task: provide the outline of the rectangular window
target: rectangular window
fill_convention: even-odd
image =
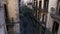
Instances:
[[[42,17],[42,22],[44,22],[44,18],[45,14],[43,14]]]
[[[60,15],[60,0],[58,4],[59,5],[58,8],[58,15]]]
[[[39,1],[39,7],[41,10],[41,1]]]
[[[38,4],[38,3],[36,0],[36,8]]]
[[[58,14],[60,15],[60,7],[59,10]]]
[[[2,0],[0,0],[0,9],[2,6]]]
[[[44,9],[48,9],[49,0],[44,0]]]
[[[60,1],[58,1],[56,11],[57,14],[60,15]]]
[[[57,34],[59,27],[59,23],[58,23],[55,21],[54,20],[52,31],[54,34]]]
[[[8,5],[4,4],[5,15],[6,19],[8,16],[8,11],[7,6]]]

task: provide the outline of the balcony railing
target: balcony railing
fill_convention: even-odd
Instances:
[[[54,34],[48,30],[43,23],[43,22],[38,21],[33,15],[30,15],[30,16],[33,21],[34,24],[33,27],[34,25],[33,29],[37,28],[38,30],[37,31],[41,32],[38,34]]]
[[[38,33],[38,34],[54,34],[47,29],[45,24],[43,24],[43,22],[39,21],[37,18],[35,18],[35,16],[31,13],[31,14],[28,14],[29,16],[33,22],[32,22],[33,26],[30,27],[33,27],[33,30],[34,32],[32,33],[37,34]],[[30,9],[29,10],[30,11]],[[24,11],[25,11],[25,10]],[[27,14],[26,15],[27,15]],[[35,33],[36,32],[36,33]]]
[[[60,15],[51,13],[51,17],[59,21],[60,21]]]

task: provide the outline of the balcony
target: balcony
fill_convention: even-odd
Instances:
[[[52,18],[57,20],[60,21],[60,15],[51,13],[51,16]]]
[[[48,13],[48,9],[42,9],[34,5],[32,5],[32,6],[34,10],[38,10],[42,13],[46,13],[47,14]]]
[[[48,9],[40,9],[40,12],[43,13],[48,13]]]
[[[33,28],[35,30],[36,30],[40,33],[37,34],[41,33],[39,34],[54,34],[52,32],[47,29],[43,23],[44,22],[42,22],[38,20],[32,15],[30,15],[30,16],[33,21],[33,25],[34,23]],[[36,28],[36,29],[35,29],[35,28]]]

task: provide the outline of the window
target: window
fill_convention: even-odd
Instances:
[[[59,23],[58,23],[55,21],[54,20],[52,31],[53,33],[57,34],[59,27]]]
[[[60,15],[60,0],[58,4],[59,5],[58,8],[58,15]]]
[[[36,0],[36,8],[38,4],[38,3]]]
[[[42,17],[42,22],[44,22],[44,18],[45,14],[43,14]]]
[[[60,15],[60,7],[59,10],[58,14]]]
[[[2,6],[2,1],[0,0],[0,9]]]
[[[48,9],[49,0],[44,0],[44,9]]]
[[[8,9],[6,4],[4,4],[4,8],[5,12],[4,10],[5,19],[7,30],[8,32],[9,28],[8,30],[9,26],[6,24],[10,23],[8,16],[9,16],[8,13]]]
[[[57,10],[56,12],[59,16],[60,14],[60,1],[58,1],[57,6]]]
[[[8,17],[8,13],[7,6],[8,5],[4,4],[5,16],[6,17]]]
[[[41,1],[39,1],[39,7],[41,10]]]

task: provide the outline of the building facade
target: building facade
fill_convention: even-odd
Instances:
[[[29,25],[27,28],[29,29],[29,28],[32,28],[31,32],[29,32],[27,29],[24,30],[24,33],[22,32],[21,33],[23,33],[23,34],[26,33],[25,31],[27,30],[27,32],[29,32],[29,33],[37,34],[38,33],[38,34],[45,34],[45,28],[47,28],[48,30],[51,31],[53,34],[60,34],[60,0],[29,0],[29,1],[27,1],[26,6],[28,2],[30,5],[28,5],[28,7],[33,9],[33,14],[34,14],[34,16],[37,20],[42,22],[42,24],[39,24],[40,22],[38,23],[35,20],[34,21],[32,20],[33,21],[33,24],[32,25],[30,25],[32,22],[28,24]],[[6,1],[6,0],[3,0],[4,1],[0,0],[0,20],[1,22],[0,22],[1,24],[0,24],[0,32],[1,34],[7,34],[8,28],[9,26],[12,26],[10,24],[13,24],[14,23],[14,25],[11,30],[16,31],[14,33],[20,34],[20,25],[22,24],[19,22],[20,20],[19,20],[20,19],[19,16],[20,16],[19,9],[20,9],[20,1],[19,0],[8,0]],[[42,26],[39,25],[42,25],[45,26],[45,28],[42,27]],[[7,23],[9,23],[8,25]],[[4,17],[6,17],[4,18]],[[41,30],[41,29],[43,29]],[[23,3],[23,2],[22,2]],[[32,18],[33,19],[33,18]],[[25,21],[25,20],[24,21]],[[29,20],[30,21],[30,20]],[[27,21],[28,22],[28,21]],[[22,26],[21,26],[22,27]],[[29,26],[30,26],[30,27]],[[32,27],[31,27],[32,26]],[[29,27],[29,28],[28,27]],[[46,31],[47,31],[47,30]],[[50,34],[50,33],[49,33]]]
[[[7,34],[6,24],[5,21],[4,12],[2,4],[2,0],[0,0],[0,34]]]
[[[59,20],[60,20],[59,15],[60,14],[60,8],[59,8],[60,7],[60,1],[59,0],[38,0],[37,1],[35,0],[35,5],[37,5],[36,7],[38,7],[38,10],[36,10],[34,15],[36,15],[36,16],[41,21],[45,23],[46,28],[48,28],[48,30],[50,30],[52,32],[56,34],[60,34],[59,32],[60,32],[60,25],[59,24],[60,22]],[[41,7],[39,8],[39,6]],[[39,1],[41,1],[39,2]],[[41,5],[40,5],[41,4]],[[41,10],[40,9],[41,9]],[[40,11],[39,10],[40,10]]]
[[[5,22],[6,22],[6,26],[8,33],[12,34],[12,32],[18,34],[20,33],[20,27],[19,23],[20,25],[19,20],[19,2],[18,4],[19,0],[10,0],[12,1],[8,0],[3,0],[2,3],[3,8],[4,12]]]
[[[60,34],[59,31],[60,33],[60,25],[58,24],[60,23],[59,19],[60,21],[59,16],[60,12],[60,8],[57,7],[60,7],[60,3],[59,5],[60,1],[58,0],[50,0],[49,5],[49,10],[48,8],[49,11],[47,21],[47,26],[50,30],[51,31],[56,34]],[[51,3],[52,2],[54,3]],[[50,15],[50,16],[49,17],[49,15]]]

